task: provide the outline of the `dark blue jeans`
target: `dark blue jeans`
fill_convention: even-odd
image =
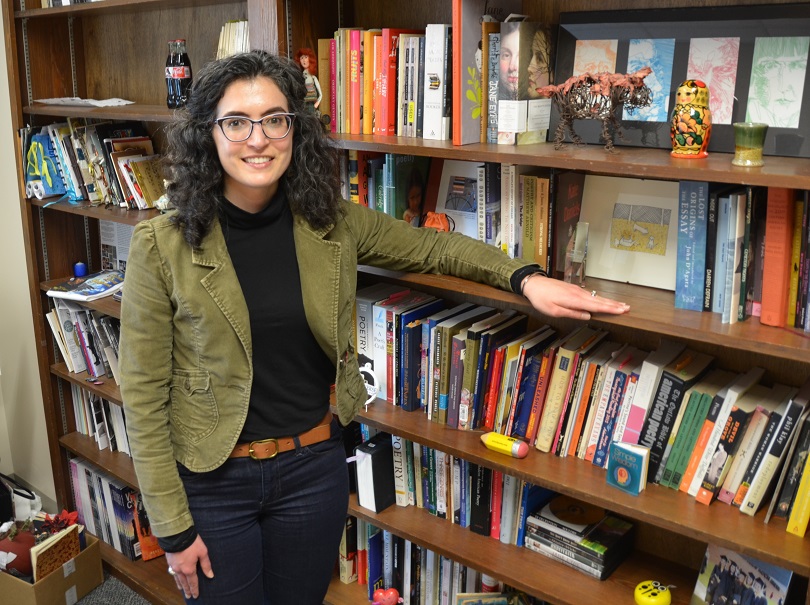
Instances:
[[[199,573],[200,597],[186,601],[198,605],[321,605],[333,572],[348,506],[348,477],[341,432],[333,420],[331,440],[283,453],[272,459],[259,461],[248,458],[229,459],[220,467],[208,473],[193,473],[180,465],[180,471],[197,531],[207,547],[215,578],[209,579]]]

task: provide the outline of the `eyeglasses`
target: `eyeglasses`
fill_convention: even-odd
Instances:
[[[248,139],[252,134],[254,125],[259,124],[265,136],[269,139],[283,139],[289,134],[295,117],[295,113],[273,113],[256,120],[241,116],[226,116],[213,121],[219,126],[224,136],[231,142],[242,142]]]

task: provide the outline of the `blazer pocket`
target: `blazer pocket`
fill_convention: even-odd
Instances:
[[[172,374],[172,379],[170,387],[170,397],[171,403],[169,417],[172,427],[180,432],[192,443],[196,443],[210,435],[218,423],[219,414],[214,395],[210,385],[210,377],[207,371],[193,371],[175,370]]]

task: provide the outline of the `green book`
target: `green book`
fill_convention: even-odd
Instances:
[[[675,468],[679,453],[683,449],[688,433],[693,425],[697,409],[700,405],[703,394],[693,388],[690,394],[681,424],[673,443],[671,452],[667,458],[666,463],[661,480],[659,482],[660,485],[671,487],[670,482]]]

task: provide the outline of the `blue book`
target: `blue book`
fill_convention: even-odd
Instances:
[[[524,546],[524,542],[526,527],[526,520],[529,515],[534,513],[550,501],[557,494],[553,491],[543,487],[529,483],[524,483],[521,497],[521,501],[519,509],[518,528],[516,543],[517,546]]]
[[[384,556],[383,531],[369,523],[367,526],[368,536],[367,558],[368,580],[368,597],[370,602],[373,598],[373,594],[375,590],[384,588],[383,558]]]
[[[542,366],[543,352],[526,359],[527,364],[524,368],[524,378],[519,390],[515,413],[515,418],[511,433],[511,437],[525,438],[528,425],[528,421],[532,406],[532,401],[537,385],[539,374]]]
[[[628,374],[624,371],[617,370],[615,374],[600,433],[598,439],[592,463],[597,466],[604,467],[610,444],[612,435],[619,409],[626,387],[628,379]]]
[[[403,410],[410,411],[421,409],[420,393],[422,376],[421,357],[422,339],[423,333],[422,320],[427,317],[445,308],[447,302],[442,299],[435,299],[415,308],[403,312],[398,319],[401,333],[400,337],[402,345],[399,351],[399,367],[402,371],[398,374],[400,391],[398,400]]]
[[[719,197],[718,210],[715,265],[714,266],[714,290],[712,304],[712,312],[723,314],[726,298],[726,280],[730,254],[734,251],[730,249],[728,233],[732,214],[737,214],[732,212],[732,197],[731,192],[727,192]]]
[[[639,445],[620,442],[614,442],[610,444],[607,466],[607,483],[633,495],[637,495],[646,487],[649,461],[649,448]]]
[[[675,302],[676,308],[699,311],[703,310],[703,295],[705,280],[705,258],[706,250],[708,182],[680,181],[679,190],[678,232]]]

